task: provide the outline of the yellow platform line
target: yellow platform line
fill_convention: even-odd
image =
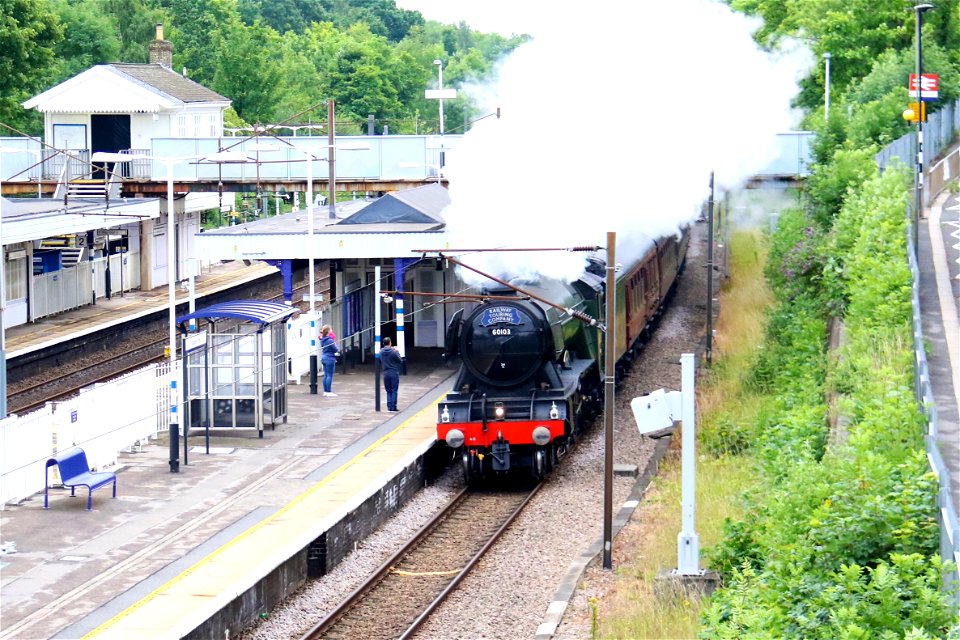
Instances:
[[[426,407],[380,438],[273,514],[252,526],[117,615],[90,631],[83,638],[105,640],[116,638],[180,638],[207,620],[212,613],[209,603],[216,601],[220,607],[225,606],[299,550],[304,548],[369,496],[363,491],[356,492],[358,478],[366,479],[361,488],[380,485],[403,468],[396,462],[386,470],[375,452],[390,455],[394,447],[385,446],[390,440],[405,441],[426,449],[435,438],[436,408],[445,391]],[[323,489],[336,489],[334,483],[343,484],[343,493],[354,490],[348,501],[331,501],[328,493],[322,494]],[[169,628],[158,629],[157,622],[169,622]]]

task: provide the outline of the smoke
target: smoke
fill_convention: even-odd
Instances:
[[[451,204],[444,212],[452,248],[605,246],[607,231],[617,232],[617,260],[642,239],[676,232],[681,225],[696,219],[709,192],[710,175],[713,170],[717,189],[734,189],[776,157],[775,134],[789,130],[799,119],[789,105],[815,58],[797,43],[775,53],[758,49],[751,36],[759,24],[715,0],[677,0],[655,3],[599,0],[586,4],[524,0],[510,9],[500,6],[499,16],[541,17],[509,31],[528,32],[534,36],[501,63],[493,85],[462,87],[486,114],[500,108],[502,117],[480,120],[446,156]],[[469,264],[504,278],[535,272],[554,277],[574,277],[583,269],[582,255],[559,252],[482,254],[465,259]],[[444,3],[447,12],[484,3]],[[422,10],[430,18],[428,6],[409,0],[398,4]]]

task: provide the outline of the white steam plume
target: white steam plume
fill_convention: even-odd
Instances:
[[[535,39],[520,47],[501,64],[495,86],[465,87],[486,114],[500,108],[502,117],[481,120],[446,157],[452,204],[444,213],[453,248],[605,245],[607,231],[617,231],[618,257],[640,238],[675,232],[681,224],[694,220],[709,192],[709,174],[714,170],[717,189],[737,187],[768,164],[776,155],[775,134],[789,130],[797,118],[790,105],[800,79],[809,69],[814,57],[800,46],[772,53],[759,50],[751,36],[759,24],[715,0],[676,0],[656,3],[601,0],[583,3],[528,1],[513,4],[513,13],[539,11],[540,21],[520,23]],[[528,271],[569,279],[583,270],[582,254],[504,253],[468,258],[468,263],[507,280]],[[431,17],[423,1],[406,0],[397,4],[422,10]],[[447,3],[443,5],[447,13],[468,4]]]

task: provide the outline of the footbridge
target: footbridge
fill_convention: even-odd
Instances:
[[[337,136],[332,154],[327,137],[285,137],[252,139],[226,138],[155,138],[149,148],[120,150],[119,154],[131,156],[129,162],[118,162],[107,167],[121,177],[123,195],[165,197],[172,179],[174,192],[305,192],[309,173],[317,190],[326,191],[332,179],[338,192],[382,192],[402,190],[433,182],[447,182],[441,170],[442,159],[455,155],[463,135],[392,135],[384,136]],[[0,147],[5,151],[0,162],[2,193],[10,195],[65,195],[69,184],[95,178],[91,150],[55,150],[28,138],[0,138]],[[808,173],[811,162],[810,145],[814,133],[805,131],[778,133],[776,158],[755,179],[803,179]],[[598,150],[578,158],[571,171],[610,161]],[[226,160],[223,149],[231,152]]]

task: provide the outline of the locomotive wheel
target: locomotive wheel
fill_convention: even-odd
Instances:
[[[471,484],[475,478],[474,477],[474,473],[472,467],[471,455],[465,449],[462,455],[462,467],[463,477],[466,484]]]
[[[535,453],[534,458],[534,474],[538,481],[542,481],[544,480],[549,470],[549,464],[547,452],[544,448],[538,448]]]

